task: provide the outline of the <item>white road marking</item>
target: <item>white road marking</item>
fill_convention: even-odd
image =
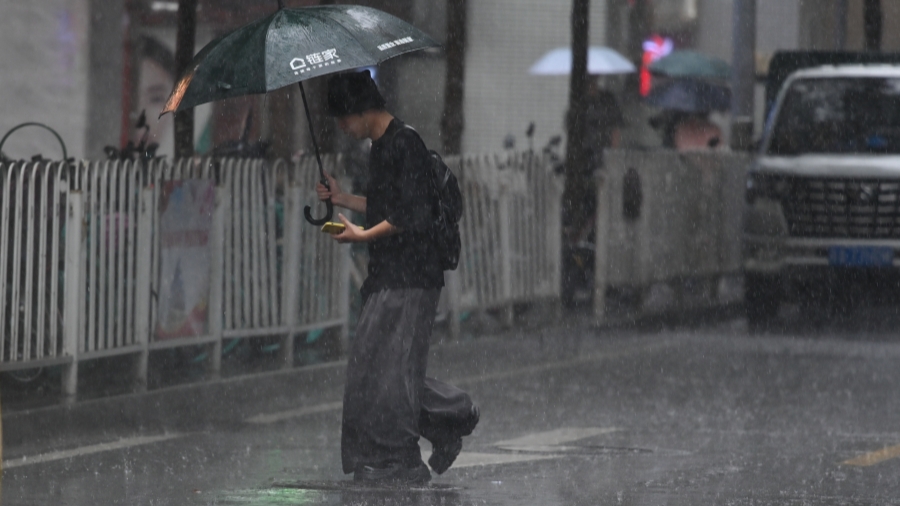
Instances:
[[[560,445],[587,438],[618,431],[618,428],[611,427],[609,428],[563,428],[532,434],[513,439],[498,442],[493,445],[503,450],[533,452],[560,451]]]
[[[526,435],[519,438],[501,441],[493,444],[498,449],[512,451],[517,453],[498,453],[462,452],[454,462],[452,468],[458,468],[508,464],[562,458],[566,456],[566,452],[577,448],[563,445],[571,442],[621,430],[617,428],[562,428],[554,430]],[[423,448],[422,455],[423,462],[427,460],[431,453]]]
[[[48,462],[114,450],[118,450],[155,443],[182,437],[185,435],[181,434],[168,434],[159,436],[141,436],[122,439],[117,441],[86,446],[62,451],[52,452],[30,457],[26,456],[20,458],[3,461],[2,466],[4,470],[23,466]]]
[[[331,402],[287,411],[274,413],[257,415],[246,420],[247,423],[262,424],[266,424],[273,423],[293,418],[297,418],[324,412],[342,410],[342,402]]]

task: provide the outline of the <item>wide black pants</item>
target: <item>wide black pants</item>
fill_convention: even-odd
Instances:
[[[422,462],[418,442],[420,435],[437,445],[461,436],[456,428],[465,423],[473,405],[468,394],[453,386],[425,376],[429,343],[441,289],[396,289],[377,292],[367,297],[362,308],[355,337],[349,351],[343,409],[341,449],[343,471],[350,474],[364,465],[379,467],[395,462],[412,465]]]

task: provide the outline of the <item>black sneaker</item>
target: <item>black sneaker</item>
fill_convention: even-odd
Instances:
[[[429,465],[434,472],[438,474],[442,474],[449,469],[462,450],[462,436],[470,435],[476,426],[480,418],[480,409],[474,404],[471,409],[469,417],[463,425],[459,427],[459,436],[448,443],[442,444],[434,445],[432,453],[428,461]]]
[[[428,464],[435,473],[442,474],[449,469],[461,451],[462,445],[462,438],[460,437],[455,440],[447,444],[434,446],[432,453],[428,460]]]
[[[431,478],[431,474],[425,464],[420,462],[419,464],[410,467],[397,463],[393,463],[383,467],[364,466],[354,472],[354,481],[367,483],[378,484],[406,486],[424,484],[429,482]]]

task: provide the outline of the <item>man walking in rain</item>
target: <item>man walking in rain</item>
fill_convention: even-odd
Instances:
[[[438,475],[447,470],[461,451],[463,436],[471,434],[480,416],[468,394],[451,385],[425,377],[429,344],[443,281],[439,252],[433,238],[434,211],[437,198],[425,145],[417,133],[384,109],[385,102],[369,72],[338,74],[328,82],[328,110],[343,131],[357,139],[372,139],[369,161],[369,179],[365,198],[347,193],[328,175],[330,189],[320,184],[316,189],[320,200],[332,199],[333,205],[366,214],[364,229],[338,214],[346,229],[333,237],[340,242],[366,242],[369,254],[368,276],[361,289],[363,304],[355,336],[349,352],[343,407],[341,450],[344,473],[354,473],[354,480],[412,485],[428,482],[432,475],[422,460],[418,442],[421,435],[433,443],[433,451],[427,462]]]

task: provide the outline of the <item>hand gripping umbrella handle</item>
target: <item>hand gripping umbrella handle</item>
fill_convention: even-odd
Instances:
[[[333,214],[333,204],[330,198],[324,201],[326,205],[326,213],[324,217],[320,219],[313,218],[311,212],[311,207],[308,205],[304,207],[304,214],[305,218],[311,225],[320,226],[329,221],[331,221]],[[322,178],[320,182],[327,187],[329,186],[326,178]]]

